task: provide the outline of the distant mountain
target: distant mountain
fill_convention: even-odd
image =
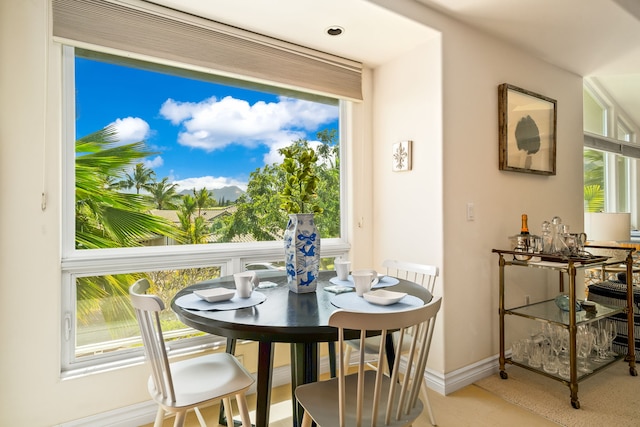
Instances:
[[[212,190],[214,200],[219,201],[223,199],[226,201],[235,202],[241,195],[245,193],[243,190],[236,186],[228,186]],[[183,195],[188,194],[193,194],[193,190],[182,190],[179,194]]]
[[[213,198],[217,201],[223,200],[228,201],[235,202],[241,195],[245,193],[243,190],[236,186],[228,186],[222,188],[213,190]]]

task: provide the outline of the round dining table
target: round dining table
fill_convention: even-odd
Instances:
[[[269,419],[274,343],[291,343],[291,380],[293,407],[293,426],[300,426],[303,410],[296,402],[293,392],[298,385],[318,380],[318,343],[329,342],[331,372],[335,375],[335,351],[334,344],[337,340],[337,329],[328,325],[329,316],[338,308],[330,301],[337,295],[324,289],[335,285],[336,275],[333,271],[320,271],[316,291],[308,293],[295,293],[289,290],[286,273],[282,271],[266,271],[257,273],[261,283],[255,290],[266,297],[263,302],[251,307],[232,310],[200,310],[185,308],[176,303],[178,299],[199,290],[219,287],[235,289],[234,276],[226,276],[193,284],[179,291],[171,301],[171,307],[181,321],[194,329],[227,338],[227,352],[234,353],[236,340],[258,341],[257,396],[255,423],[256,427],[267,427]],[[413,295],[428,304],[432,296],[428,290],[414,282],[398,279],[398,283],[386,289]],[[393,343],[388,341],[389,365],[393,362]]]

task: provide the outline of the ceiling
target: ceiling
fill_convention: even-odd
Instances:
[[[640,127],[640,31],[640,0],[414,0],[418,3],[503,39],[553,64],[582,76],[592,78],[614,99],[636,125]],[[374,67],[418,46],[437,33],[430,29],[373,3],[392,4],[394,0],[179,0],[150,0],[153,2],[227,24],[359,61]],[[326,29],[333,26],[344,27],[344,33],[336,37],[326,35]]]

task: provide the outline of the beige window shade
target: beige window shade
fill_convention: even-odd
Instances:
[[[362,100],[361,80],[362,64],[356,62],[253,33],[142,1],[129,0],[125,2],[101,0],[52,0],[53,34],[57,38],[92,44],[217,70],[227,74],[244,77],[350,100]]]
[[[630,157],[640,159],[640,145],[619,140],[587,132],[584,132],[584,147],[593,148],[598,150],[605,151],[621,155],[626,157]]]

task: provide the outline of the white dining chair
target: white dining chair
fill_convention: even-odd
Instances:
[[[394,277],[410,281],[418,284],[424,287],[433,295],[436,282],[439,275],[439,270],[437,266],[393,260],[388,259],[383,262],[386,276]],[[376,369],[380,366],[386,369],[385,365],[380,363],[376,356],[379,344],[380,337],[375,336],[365,339],[364,352],[368,357],[368,363],[371,368]],[[353,351],[359,351],[363,347],[358,340],[348,340],[346,342],[344,359],[338,359],[343,361],[346,369],[349,366]],[[422,397],[429,410],[431,425],[437,425],[428,399],[426,378],[421,389]],[[409,349],[406,344],[398,354],[404,354]]]
[[[148,381],[148,389],[151,396],[159,405],[154,427],[161,427],[166,413],[175,414],[174,427],[183,427],[187,410],[194,409],[201,426],[205,427],[206,424],[198,407],[221,400],[228,418],[231,419],[233,414],[231,402],[231,397],[235,395],[241,418],[243,427],[251,426],[245,394],[255,380],[233,355],[225,353],[215,353],[170,363],[167,354],[160,321],[159,313],[165,309],[164,303],[157,295],[147,294],[150,285],[147,279],[140,279],[130,286],[129,293],[139,324],[146,357],[152,372]]]
[[[344,335],[346,330],[359,331],[360,341],[364,345],[368,331],[382,331],[378,349],[379,360],[383,362],[386,356],[385,338],[389,331],[397,330],[396,351],[400,351],[408,340],[409,349],[404,358],[396,357],[391,376],[387,375],[382,369],[371,370],[365,360],[364,353],[360,354],[357,372],[347,375],[344,364],[338,364],[338,377],[327,380],[298,386],[295,391],[295,397],[305,410],[301,427],[311,427],[313,420],[320,426],[328,427],[367,426],[410,426],[423,411],[424,406],[419,397],[436,318],[441,305],[441,298],[437,297],[427,304],[410,310],[382,313],[368,313],[337,310],[330,316],[329,325],[338,328],[339,357],[344,357]]]

